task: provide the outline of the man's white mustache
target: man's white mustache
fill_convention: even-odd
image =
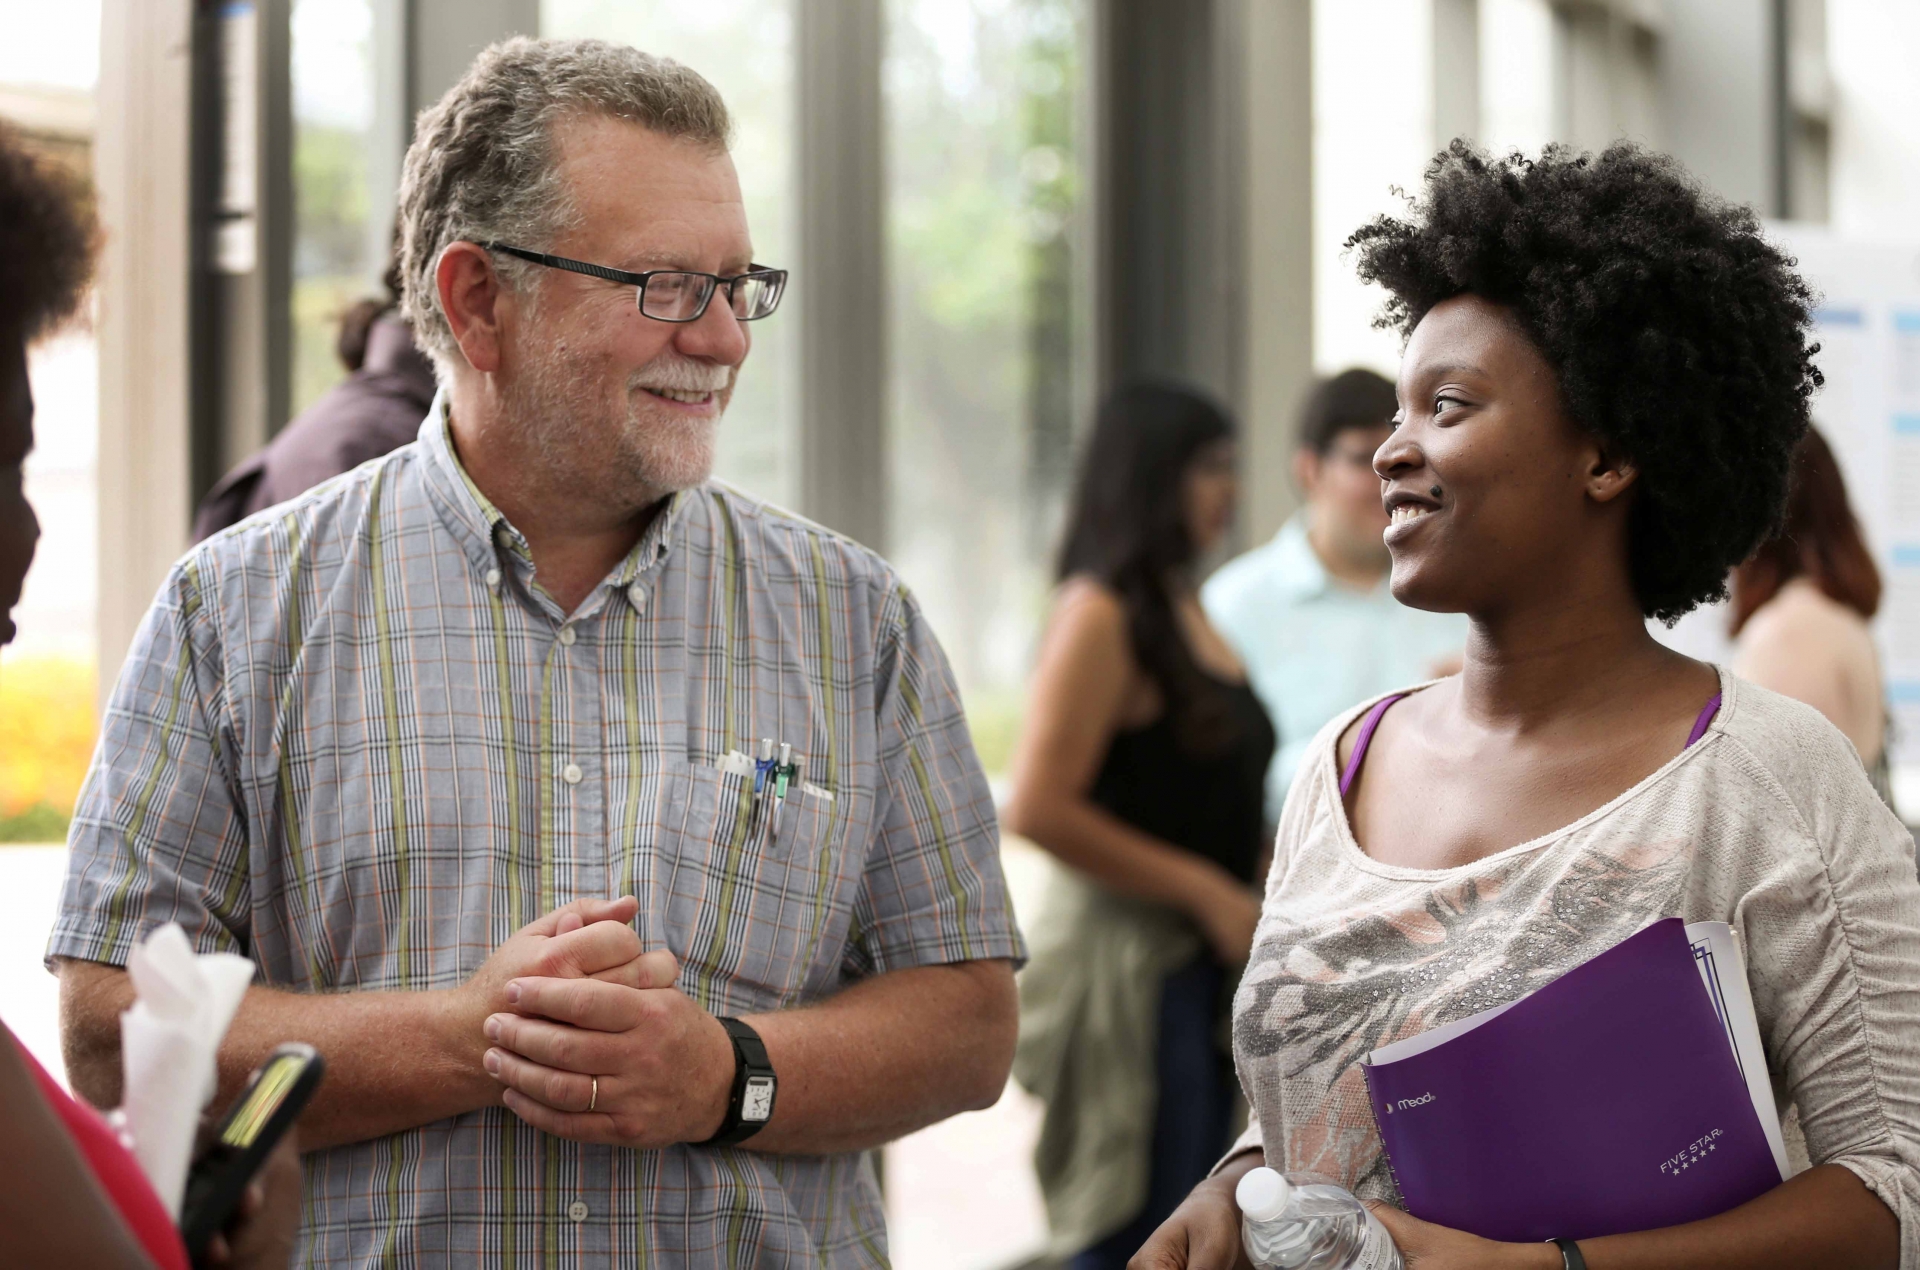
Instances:
[[[723,391],[730,383],[733,371],[731,367],[677,357],[670,359],[658,359],[634,372],[629,381],[630,388],[655,390],[660,389],[694,393]]]

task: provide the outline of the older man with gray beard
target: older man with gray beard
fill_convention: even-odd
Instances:
[[[419,124],[402,183],[406,309],[443,385],[416,443],[207,541],[177,565],[151,610],[113,695],[102,746],[75,820],[71,871],[49,952],[60,967],[69,1069],[77,1086],[103,1106],[117,1100],[117,1014],[128,1003],[127,954],[155,923],[179,921],[202,949],[244,951],[261,969],[220,1055],[226,1091],[281,1040],[306,1039],[328,1055],[329,1076],[302,1122],[307,1194],[299,1263],[513,1265],[521,1257],[635,1265],[866,1264],[885,1258],[883,1211],[866,1148],[998,1096],[1011,1063],[1014,963],[1023,955],[999,866],[992,808],[945,660],[912,597],[884,563],[854,543],[708,479],[718,425],[758,321],[777,307],[786,275],[754,263],[721,100],[687,68],[607,43],[516,40],[493,47]]]

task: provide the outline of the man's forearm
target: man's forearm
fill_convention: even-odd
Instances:
[[[815,1006],[747,1018],[765,1043],[779,1081],[775,1118],[745,1147],[768,1152],[821,1153],[870,1149],[960,1112],[991,1106],[1004,1091],[1017,1035],[1017,998],[1010,962],[980,961],[894,971],[854,986]]]
[[[219,1090],[213,1107],[224,1108],[276,1044],[298,1040],[314,1045],[327,1061],[327,1075],[300,1122],[301,1147],[310,1150],[382,1136],[499,1102],[499,1088],[479,1066],[485,1045],[476,1023],[462,1012],[454,993],[445,991],[303,994],[256,986],[249,989],[219,1051]],[[134,998],[125,969],[82,961],[60,963],[63,1046],[73,1087],[100,1107],[119,1103],[121,1080],[119,1016]]]

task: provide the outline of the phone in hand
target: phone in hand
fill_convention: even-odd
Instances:
[[[276,1048],[256,1071],[216,1129],[212,1142],[190,1169],[182,1211],[181,1232],[190,1257],[198,1262],[212,1239],[232,1219],[246,1187],[277,1144],[301,1113],[322,1078],[325,1063],[313,1046],[289,1042]]]

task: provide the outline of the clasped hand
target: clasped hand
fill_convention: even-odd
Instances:
[[[625,898],[573,904],[521,931],[487,963],[503,962],[484,995],[493,1007],[480,1026],[490,1046],[481,1058],[486,1071],[504,1086],[502,1101],[536,1129],[573,1140],[643,1148],[704,1140],[719,1131],[735,1069],[731,1041],[716,1019],[675,987],[679,966],[667,950],[644,952],[630,924],[638,902]],[[512,944],[528,939],[532,956],[507,956]]]

